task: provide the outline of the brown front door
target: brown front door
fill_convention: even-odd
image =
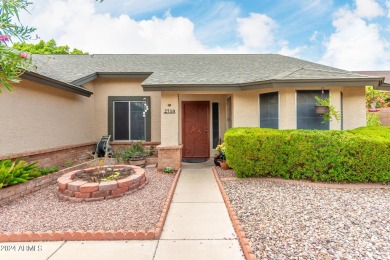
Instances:
[[[183,158],[209,158],[210,147],[209,124],[209,101],[182,101],[182,130],[183,152]]]

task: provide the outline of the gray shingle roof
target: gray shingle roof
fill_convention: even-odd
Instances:
[[[245,55],[237,54],[187,54],[181,55],[177,54],[159,55],[125,54],[121,55],[113,54],[100,54],[96,55],[33,55],[33,59],[37,67],[35,72],[48,77],[71,84],[79,84],[80,79],[99,73],[147,73],[151,74],[143,81],[143,86],[186,85],[198,86],[205,85],[235,85],[264,82],[273,80],[280,81],[313,80],[377,80],[378,77],[364,75],[334,68],[290,57],[274,54],[252,54]]]
[[[386,84],[390,84],[390,71],[355,71],[355,73],[359,73],[360,74],[372,76],[385,77],[385,82]]]

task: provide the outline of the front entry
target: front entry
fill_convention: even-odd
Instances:
[[[209,132],[210,120],[209,105],[209,101],[182,101],[182,134],[183,150],[182,155],[184,159],[208,159],[210,156],[210,136]]]

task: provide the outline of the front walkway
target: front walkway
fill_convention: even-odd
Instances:
[[[211,163],[207,162],[202,164],[183,164],[182,172],[180,177],[160,240],[146,241],[74,241],[15,243],[0,243],[0,259],[101,259],[136,259],[142,260],[207,259],[244,259],[241,249],[224,203],[211,169]],[[6,251],[4,246],[11,246]]]
[[[210,166],[207,164],[183,164],[182,171],[169,211],[162,235],[157,248],[155,259],[243,259],[242,253],[227,211]]]

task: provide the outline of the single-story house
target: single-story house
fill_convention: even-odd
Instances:
[[[285,129],[352,129],[366,125],[365,86],[371,85],[378,89],[389,89],[390,85],[380,76],[368,76],[285,56],[272,54],[240,55],[33,55],[35,68],[23,74],[21,83],[15,85],[13,93],[5,91],[0,95],[0,159],[21,157],[42,160],[51,155],[50,160],[55,161],[57,151],[66,151],[72,155],[85,148],[91,149],[102,135],[111,134],[113,144],[125,144],[135,140],[143,140],[148,144],[156,145],[158,150],[158,166],[179,168],[182,158],[209,158],[227,129],[234,127],[261,127]],[[322,124],[322,118],[314,113],[315,96],[331,95],[331,102],[342,114],[342,120]]]

